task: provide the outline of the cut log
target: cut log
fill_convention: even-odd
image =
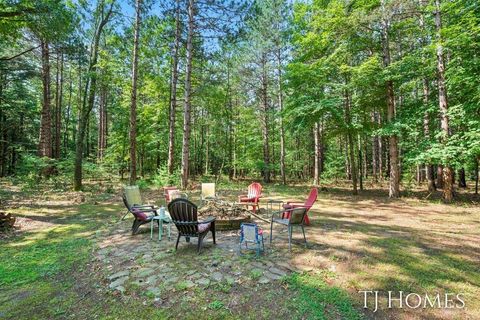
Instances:
[[[15,224],[16,218],[12,216],[11,215],[10,213],[0,212],[0,230],[4,230],[13,228],[14,224]]]

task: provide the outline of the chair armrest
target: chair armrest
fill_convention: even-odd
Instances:
[[[286,204],[299,204],[303,205],[304,203],[305,202],[293,201],[287,201]]]
[[[273,222],[274,216],[278,214],[280,216],[282,214],[286,213],[291,212],[300,208],[305,208],[309,209],[311,207],[305,206],[299,206],[294,208],[281,210],[273,212],[272,215],[271,219]]]
[[[135,204],[131,207],[136,208],[140,208],[138,209],[145,208],[158,209],[160,208],[153,205],[137,205]]]
[[[204,219],[206,220],[198,221],[198,224],[205,224],[210,223],[215,221],[217,219],[214,217],[207,217],[209,218]]]

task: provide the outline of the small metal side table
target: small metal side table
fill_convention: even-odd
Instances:
[[[284,201],[282,200],[269,199],[267,202],[267,211],[270,217],[274,211],[274,207],[276,207],[278,212],[279,211],[283,209],[283,207]]]

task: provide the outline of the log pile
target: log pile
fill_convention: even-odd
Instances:
[[[15,224],[16,218],[12,216],[11,215],[10,213],[0,212],[0,231],[7,230],[13,228],[14,224]]]
[[[219,219],[246,218],[250,217],[251,212],[250,211],[241,206],[236,205],[235,203],[231,203],[221,200],[216,199],[214,200],[207,200],[203,206],[197,211],[200,216],[213,216]]]

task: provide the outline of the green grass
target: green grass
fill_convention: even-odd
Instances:
[[[289,301],[290,307],[294,309],[299,316],[299,318],[316,320],[336,318],[357,320],[355,319],[363,319],[362,314],[357,311],[353,306],[353,302],[346,292],[339,288],[327,285],[322,274],[299,274],[297,273],[285,278],[284,280],[293,292],[292,299]]]

